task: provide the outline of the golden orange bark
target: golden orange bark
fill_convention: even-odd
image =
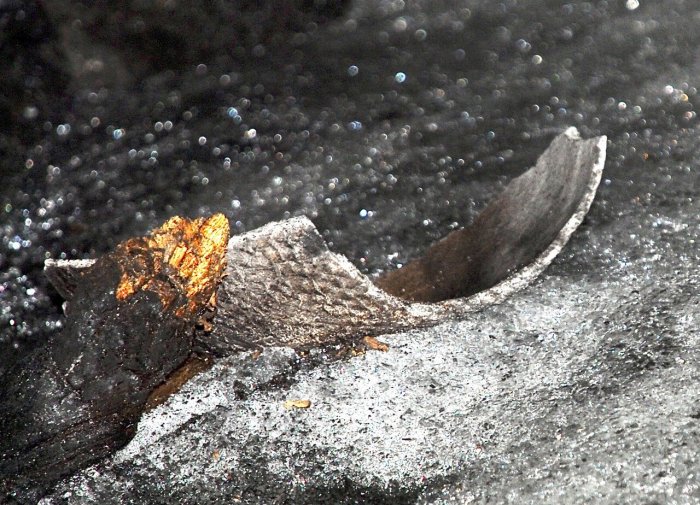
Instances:
[[[187,297],[188,303],[176,310],[177,317],[190,317],[206,306],[215,295],[216,289],[225,266],[226,250],[229,237],[229,222],[223,214],[216,214],[208,218],[188,219],[176,216],[170,219],[160,227],[152,231],[150,235],[143,237],[130,239],[117,246],[123,253],[120,257],[129,259],[119,262],[122,273],[115,295],[121,301],[125,301],[142,289],[158,294],[164,309],[181,293]]]

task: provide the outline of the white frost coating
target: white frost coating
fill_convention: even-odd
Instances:
[[[258,359],[253,359],[250,352],[243,352],[231,357],[221,359],[211,368],[189,381],[175,394],[171,396],[162,404],[143,414],[139,421],[137,431],[133,439],[113,456],[113,462],[117,464],[125,462],[145,453],[147,448],[152,446],[190,421],[215,410],[218,406],[231,406],[233,393],[230,384],[236,380],[239,386],[251,391],[288,369],[297,357],[295,352],[288,348],[270,348]],[[203,395],[202,389],[207,390]]]
[[[191,419],[213,410],[218,406],[226,404],[226,398],[221,383],[209,388],[206,395],[202,397],[187,394],[191,387],[182,389],[179,394],[172,395],[166,402],[143,414],[138,424],[138,429],[133,439],[122,449],[114,455],[114,462],[118,464],[131,459],[135,456],[143,453],[145,448],[153,445],[160,439],[176,430]]]
[[[569,127],[562,133],[571,139],[574,140],[581,140],[581,138],[580,134],[577,129],[577,128],[573,127]]]

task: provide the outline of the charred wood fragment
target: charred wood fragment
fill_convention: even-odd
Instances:
[[[66,328],[42,349],[4,375],[0,393],[3,414],[0,423],[0,477],[6,493],[12,493],[30,502],[37,498],[55,481],[123,446],[132,436],[147,399],[155,387],[187,358],[191,350],[194,327],[215,292],[223,267],[230,225],[221,214],[205,220],[171,219],[147,237],[130,239],[80,272],[67,311]]]
[[[574,128],[569,131],[555,139],[534,167],[515,179],[484,209],[470,226],[453,232],[435,244],[421,257],[379,279],[377,283],[385,291],[409,300],[423,302],[436,302],[468,296],[487,290],[534,261],[564,232],[570,234],[575,228],[565,226],[579,211],[587,212],[600,180],[605,150],[605,137],[581,141]]]
[[[209,365],[210,358],[192,358],[193,354],[214,357],[269,346],[288,346],[298,350],[428,325],[458,317],[500,301],[536,278],[560,251],[587,214],[600,180],[605,159],[606,137],[582,140],[573,128],[558,136],[533,168],[511,182],[470,227],[454,232],[428,250],[425,256],[372,282],[342,256],[331,252],[308,218],[298,218],[271,224],[228,240],[229,224],[222,215],[191,221],[175,217],[146,237],[131,239],[96,261],[47,262],[45,272],[66,301],[66,327],[41,350],[0,379],[0,407],[5,412],[0,422],[0,482],[6,495],[31,503],[61,478],[113,452],[130,440],[142,410],[158,403],[190,376]]]

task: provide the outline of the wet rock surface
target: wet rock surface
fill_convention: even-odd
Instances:
[[[141,421],[135,439],[112,459],[64,482],[46,503],[405,502],[636,503],[698,501],[698,145],[695,106],[699,77],[696,25],[700,14],[694,2],[354,2],[339,18],[282,29],[285,42],[258,38],[174,69],[108,64],[128,60],[107,42],[102,57],[81,27],[29,1],[2,4],[2,23],[36,21],[31,40],[19,31],[2,49],[37,75],[35,90],[12,103],[21,127],[2,128],[0,372],[63,326],[58,296],[40,275],[45,258],[93,258],[175,214],[195,216],[221,211],[234,222],[233,234],[291,215],[309,215],[336,252],[343,252],[365,272],[377,272],[404,262],[448,230],[466,224],[502,185],[531,165],[556,133],[573,124],[586,136],[609,135],[608,160],[603,185],[584,225],[539,283],[466,321],[383,338],[391,349],[334,361],[323,352],[301,360],[287,349],[267,351],[257,361],[248,353],[219,363]],[[284,400],[311,399],[311,408],[285,411]],[[49,47],[58,57],[44,57],[40,47]]]

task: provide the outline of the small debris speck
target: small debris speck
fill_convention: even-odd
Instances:
[[[284,409],[288,410],[299,409],[308,409],[311,405],[311,401],[306,399],[295,399],[293,400],[289,400],[285,401],[283,405]]]

